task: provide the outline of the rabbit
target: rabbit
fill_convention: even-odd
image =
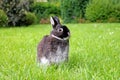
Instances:
[[[60,20],[59,21],[58,17],[55,16],[53,17],[54,16],[50,17],[50,21],[53,29],[50,33],[50,35],[47,35],[43,37],[43,38],[38,45],[37,50],[37,62],[43,65],[59,64],[60,63],[68,61],[69,45],[70,31],[65,25],[61,25]]]

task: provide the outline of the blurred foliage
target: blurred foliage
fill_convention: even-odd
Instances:
[[[23,20],[21,19],[25,17],[25,13],[27,10],[28,12],[30,8],[30,4],[32,3],[32,0],[25,0],[27,1],[21,0],[1,0],[0,4],[0,8],[3,10],[4,10],[8,17],[8,25],[11,26],[16,26],[27,25],[22,23],[24,22],[20,22]]]
[[[86,18],[91,21],[94,22],[120,22],[120,0],[92,0],[88,5],[86,11]]]
[[[48,0],[48,2],[37,2],[34,0],[0,0],[0,22],[1,20],[0,25],[4,26],[8,25],[9,26],[17,26],[28,25],[33,24],[37,22],[38,23],[49,23],[49,17],[52,16],[57,16],[61,18],[62,18],[63,22],[66,23],[75,23],[96,22],[120,22],[120,0]],[[2,10],[4,11],[1,11]]]
[[[8,21],[8,17],[7,16],[3,10],[0,10],[0,27],[4,27],[7,26]]]
[[[25,13],[25,18],[24,16],[23,20],[25,23],[25,25],[29,25],[34,24],[37,22],[37,18],[34,13],[28,12]]]
[[[36,22],[40,22],[41,20],[42,19],[46,20],[47,19],[52,15],[60,16],[61,15],[60,8],[60,7],[54,5],[54,4],[43,2],[38,2],[34,3],[34,4],[31,8],[31,12],[34,12],[37,17],[38,21]]]
[[[67,23],[74,22],[78,22],[78,19],[81,18],[85,18],[85,12],[86,6],[89,1],[90,0],[61,0],[61,16],[63,20],[63,22]]]

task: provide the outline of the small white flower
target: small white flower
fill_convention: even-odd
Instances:
[[[111,35],[115,32],[109,32],[110,36]]]
[[[102,38],[101,34],[98,38]]]

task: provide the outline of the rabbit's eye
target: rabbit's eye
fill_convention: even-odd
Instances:
[[[63,32],[63,30],[64,29],[60,28],[59,27],[58,32]]]

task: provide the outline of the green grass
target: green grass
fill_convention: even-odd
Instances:
[[[69,61],[68,63],[64,63],[60,65],[56,68],[55,66],[51,66],[46,70],[44,70],[37,66],[36,61],[36,50],[38,43],[42,38],[45,35],[50,33],[51,27],[50,25],[36,25],[27,27],[13,28],[0,28],[0,80],[120,80],[120,24],[108,24],[110,23],[104,24],[98,24],[92,23],[94,24],[67,24],[69,27],[71,31],[70,46]]]

